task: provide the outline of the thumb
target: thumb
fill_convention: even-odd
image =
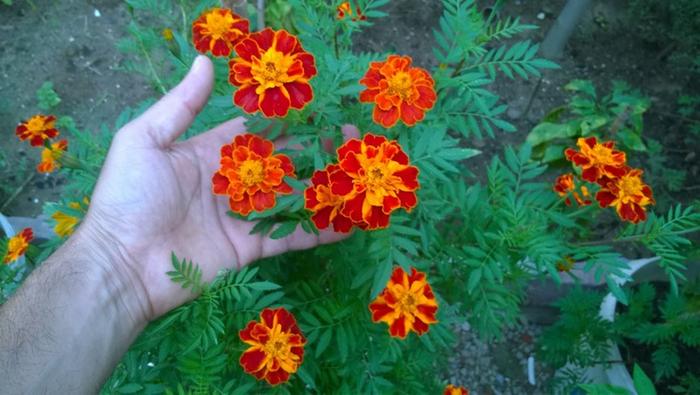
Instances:
[[[136,141],[149,145],[160,147],[165,147],[169,145],[188,129],[196,116],[206,104],[213,86],[213,66],[209,58],[199,55],[194,61],[190,70],[180,83],[138,118],[128,124],[122,129],[122,133],[128,136],[127,140]]]

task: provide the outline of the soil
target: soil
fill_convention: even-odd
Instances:
[[[82,129],[95,130],[103,123],[112,124],[124,107],[133,105],[156,94],[140,76],[121,71],[120,66],[125,57],[115,48],[115,43],[125,35],[130,16],[121,0],[44,0],[18,1],[9,7],[0,4],[0,116],[1,150],[15,166],[25,157],[33,169],[38,161],[38,154],[14,138],[15,124],[38,111],[35,92],[44,81],[52,81],[62,101],[53,113],[72,116]],[[545,71],[539,85],[536,78],[511,80],[502,76],[490,87],[509,107],[506,118],[518,128],[514,133],[499,133],[496,139],[470,140],[469,144],[483,151],[481,159],[501,154],[505,145],[518,145],[548,111],[566,103],[570,96],[561,88],[572,79],[591,79],[602,93],[609,91],[613,80],[625,80],[653,99],[652,109],[645,117],[645,134],[660,140],[665,147],[675,147],[666,153],[672,166],[689,172],[683,196],[686,200],[697,197],[697,177],[700,167],[697,145],[684,139],[684,125],[671,115],[676,112],[676,99],[682,93],[699,93],[697,78],[674,69],[663,54],[664,49],[644,41],[625,21],[626,0],[595,0],[572,37],[562,58],[556,60],[562,69]],[[365,32],[358,49],[393,52],[411,55],[417,65],[428,68],[435,66],[431,50],[436,44],[431,33],[442,12],[438,0],[394,0],[383,9],[391,15]],[[510,350],[527,348],[520,333],[510,337],[505,342],[484,346],[471,334],[465,334],[460,348],[485,347],[491,359],[484,363],[520,394],[543,393],[540,387],[528,386],[523,370],[523,361],[505,357]],[[564,4],[565,0],[512,0],[499,11],[501,17],[520,17],[522,22],[540,27],[514,38],[541,41]],[[37,216],[43,203],[58,199],[61,181],[37,176],[4,210],[6,214],[17,216]],[[473,388],[473,393],[486,394],[504,393],[503,385],[496,383]],[[488,162],[477,158],[470,160],[473,172],[483,174]],[[17,178],[0,180],[4,184],[18,187],[25,180]],[[526,336],[535,336],[540,332],[533,323]],[[527,112],[528,101],[536,88],[536,94]],[[484,7],[492,2],[478,1]]]
[[[103,122],[110,126],[125,107],[134,105],[155,93],[140,76],[120,71],[120,65],[125,57],[115,48],[117,41],[125,35],[129,17],[123,1],[117,0],[33,0],[29,1],[14,1],[12,6],[0,5],[0,111],[0,151],[13,167],[30,167],[26,173],[34,176],[23,190],[3,211],[5,215],[22,216],[36,216],[45,202],[58,200],[62,181],[54,177],[36,174],[33,170],[39,160],[40,151],[18,141],[14,136],[15,126],[24,119],[42,111],[37,106],[36,90],[46,81],[51,81],[62,102],[50,112],[59,115],[68,115],[74,118],[79,128],[87,130],[97,130]],[[26,178],[1,179],[12,191],[21,186]],[[8,196],[0,196],[0,207]]]

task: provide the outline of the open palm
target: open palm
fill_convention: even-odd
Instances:
[[[273,240],[260,234],[249,235],[254,223],[233,219],[227,215],[228,198],[212,194],[211,178],[219,165],[219,148],[233,140],[234,136],[245,132],[244,120],[240,118],[228,121],[207,132],[183,142],[174,142],[189,126],[208,99],[213,84],[213,68],[208,58],[199,56],[182,82],[141,116],[122,128],[115,137],[93,195],[87,219],[106,241],[115,246],[126,267],[145,288],[150,304],[150,318],[155,318],[191,298],[191,294],[170,281],[165,273],[170,270],[170,253],[193,261],[201,267],[205,281],[211,280],[221,269],[242,267],[259,258],[279,254],[289,250],[309,248],[319,244],[340,240],[343,236],[330,231],[314,235],[299,229],[283,239]]]

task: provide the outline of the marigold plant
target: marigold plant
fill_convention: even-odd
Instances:
[[[519,143],[496,150],[485,140],[489,155],[472,147],[474,141],[499,138],[517,129],[505,118],[507,105],[491,89],[498,79],[541,78],[543,70],[558,68],[553,62],[538,57],[539,45],[513,37],[534,27],[513,19],[499,20],[497,9],[487,15],[470,0],[443,0],[432,53],[418,54],[367,51],[368,27],[385,22],[387,0],[351,1],[292,0],[271,3],[250,21],[216,1],[142,1],[132,7],[135,18],[119,48],[130,54],[128,68],[144,75],[162,94],[175,85],[200,53],[213,58],[215,80],[211,97],[182,139],[190,139],[232,118],[244,117],[245,133],[234,137],[220,128],[221,146],[203,154],[217,165],[206,178],[224,228],[246,229],[265,243],[284,245],[290,237],[325,238],[332,232],[344,233],[342,242],[268,258],[247,266],[218,273],[214,279],[187,256],[171,256],[170,280],[200,296],[149,325],[121,361],[103,390],[110,393],[270,393],[466,393],[466,387],[448,386],[447,379],[455,376],[447,363],[457,343],[454,329],[468,321],[473,331],[487,341],[502,337],[504,328],[519,325],[530,281],[555,282],[593,272],[623,302],[626,294],[615,285],[629,267],[623,253],[642,251],[657,255],[673,287],[683,280],[689,232],[700,227],[700,214],[676,204],[662,215],[654,212],[653,178],[642,179],[642,169],[650,170],[606,128],[558,138],[556,145]],[[83,131],[66,117],[37,116],[22,124],[17,136],[50,152],[58,131],[70,137],[70,151],[45,156],[56,174],[67,181],[60,202],[45,205],[44,214],[53,220],[57,237],[40,245],[37,265],[74,231],[86,213],[87,204],[74,203],[91,194],[114,132],[142,113],[149,103],[127,110],[104,132]],[[0,266],[0,298],[10,294],[31,267]],[[538,158],[555,150],[557,162]],[[173,40],[159,34],[168,26]],[[642,248],[618,248],[626,243]]]
[[[229,9],[221,8],[212,8],[201,15],[192,23],[192,31],[193,41],[196,49],[202,53],[210,52],[213,56],[220,57],[226,57],[230,55],[234,47],[237,43],[248,35],[249,31],[249,21],[241,17]],[[172,40],[172,30],[168,29],[169,33],[167,35],[165,29],[163,35],[167,41],[169,36]]]
[[[240,356],[240,363],[246,372],[252,374],[259,380],[263,379],[272,385],[276,385],[288,381],[290,374],[295,374],[303,361],[305,340],[294,318],[285,308],[270,309],[266,308],[260,314],[260,321],[251,321],[239,334],[242,341],[250,347]]]
[[[9,239],[6,246],[7,250],[3,258],[3,263],[8,264],[13,262],[19,259],[27,251],[29,244],[34,238],[33,232],[31,228],[26,228],[14,236]]]
[[[44,148],[41,153],[41,162],[37,166],[37,171],[41,173],[51,173],[60,168],[60,164],[59,160],[67,149],[68,143],[66,139],[53,143],[51,143],[49,147]]]
[[[277,194],[288,194],[292,192],[291,188],[284,180],[285,175],[294,177],[294,167],[288,156],[281,154],[274,154],[274,144],[253,134],[237,135],[231,144],[224,145],[221,149],[220,169],[213,176],[213,193],[228,196],[231,210],[242,215],[247,215],[254,210],[260,212],[275,206]]]
[[[361,102],[376,103],[373,112],[373,120],[378,124],[386,128],[392,127],[400,120],[409,126],[413,126],[424,118],[426,112],[433,108],[437,98],[434,87],[434,81],[427,71],[418,67],[411,67],[412,59],[407,56],[390,55],[384,62],[372,62],[366,74],[359,82],[368,88],[361,92],[359,98]]]
[[[57,137],[59,133],[55,127],[56,117],[52,115],[44,115],[38,114],[19,124],[16,128],[16,134],[21,141],[29,140],[30,145],[36,147],[44,145],[45,142]]]
[[[445,388],[443,392],[443,395],[469,395],[469,390],[464,387],[459,386],[455,386],[451,384],[450,384],[445,387]]]
[[[301,109],[313,99],[313,91],[309,82],[317,73],[314,56],[306,52],[297,38],[284,30],[274,31],[270,28],[251,34],[235,46],[236,57],[229,62],[229,82],[238,88],[234,95],[234,103],[248,113],[260,111],[267,117],[277,116],[282,117],[286,116],[290,108]]]

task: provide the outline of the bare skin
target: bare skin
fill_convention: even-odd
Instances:
[[[171,269],[170,252],[200,264],[204,281],[211,281],[220,270],[243,267],[260,258],[340,240],[343,235],[323,231],[318,237],[299,229],[285,239],[275,240],[249,233],[254,224],[229,218],[227,197],[212,195],[211,176],[218,167],[220,147],[245,131],[242,118],[231,120],[203,134],[182,142],[174,142],[189,126],[208,99],[213,83],[213,68],[208,58],[199,56],[182,82],[141,116],[124,127],[116,134],[92,197],[89,211],[75,234],[38,269],[0,310],[0,393],[96,393],[127,348],[147,323],[192,298],[192,293],[171,282],[165,273]],[[345,135],[357,135],[357,129],[345,127]]]

